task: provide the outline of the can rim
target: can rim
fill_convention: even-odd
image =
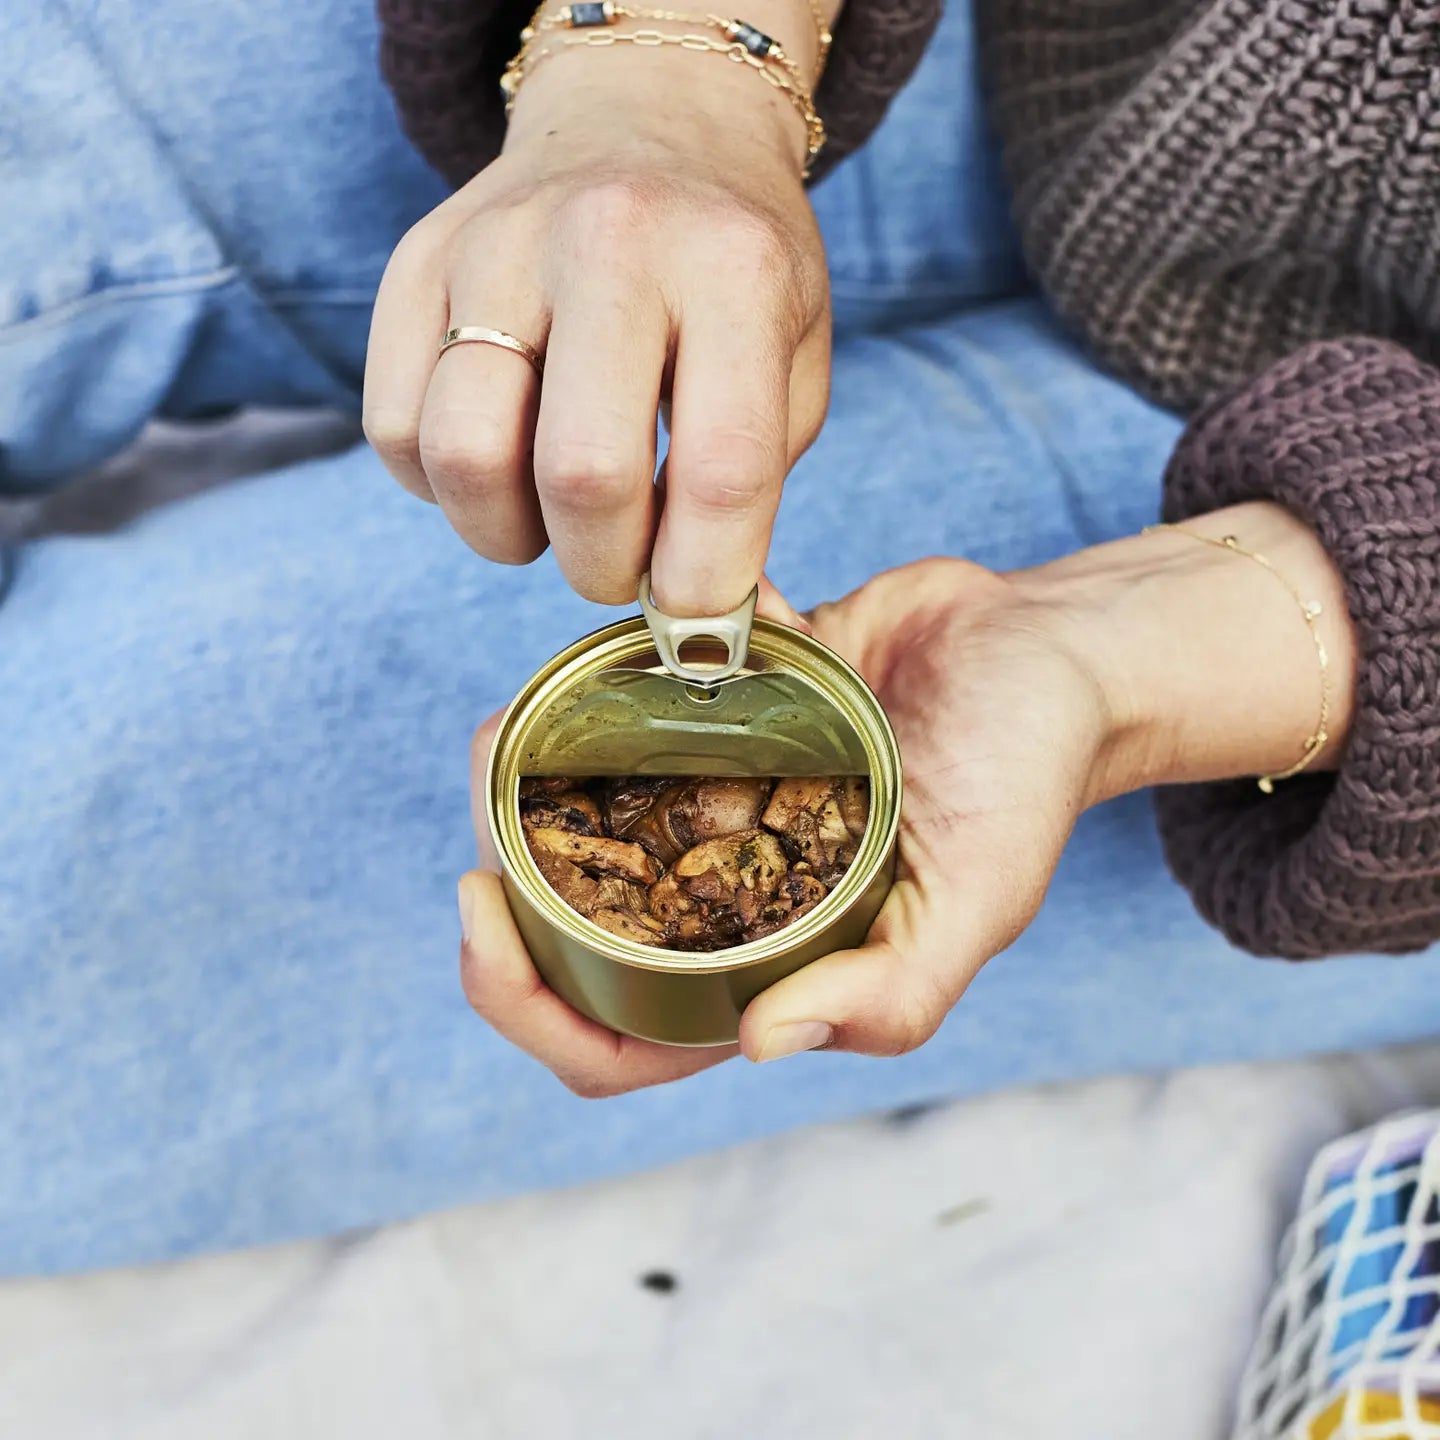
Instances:
[[[673,974],[723,973],[755,965],[796,948],[829,927],[862,899],[877,867],[884,865],[894,848],[900,821],[901,774],[898,747],[887,715],[867,683],[842,657],[811,635],[758,617],[750,636],[754,652],[774,661],[788,654],[824,660],[831,699],[847,703],[867,759],[871,789],[870,818],[853,862],[836,888],[808,916],[768,936],[716,952],[685,952],[644,945],[612,934],[566,904],[544,878],[524,842],[516,805],[511,816],[502,813],[499,791],[517,735],[524,735],[526,721],[545,708],[545,698],[585,675],[620,664],[655,647],[642,617],[634,617],[601,628],[575,641],[532,677],[505,710],[487,761],[485,784],[486,818],[504,869],[546,919],[603,957],[633,968]]]

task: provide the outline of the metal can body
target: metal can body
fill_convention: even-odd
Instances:
[[[814,707],[827,728],[849,727],[843,741],[862,759],[870,790],[870,816],[853,863],[825,901],[792,925],[756,941],[705,954],[648,947],[612,934],[573,911],[547,884],[528,852],[519,818],[518,789],[569,697],[620,667],[632,675],[657,664],[653,640],[641,618],[596,631],[557,655],[528,682],[504,716],[490,759],[486,782],[487,815],[516,924],[545,982],[580,1012],[618,1032],[675,1045],[704,1046],[734,1042],[743,1009],[760,991],[817,958],[861,943],[891,887],[902,785],[897,744],[878,700],[849,666],[815,640],[789,628],[757,620],[751,634],[747,673],[794,676],[823,700]],[[586,774],[666,773],[665,748],[680,730],[692,764],[703,751],[705,773],[728,776],[777,774],[762,764],[787,737],[765,733],[767,725],[803,733],[807,724],[802,693],[749,727],[706,725],[702,700],[695,700],[695,718],[669,717],[652,728],[622,704],[594,705],[567,713],[566,728],[577,754],[604,754],[608,768]]]

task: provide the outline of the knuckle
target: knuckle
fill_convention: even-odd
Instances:
[[[816,309],[817,301],[813,280],[817,275],[823,278],[824,266],[810,263],[801,237],[763,210],[733,206],[712,228],[713,241],[723,261],[728,279],[745,293],[766,297],[789,326],[796,325]]]
[[[446,412],[424,418],[418,438],[419,455],[427,475],[460,481],[483,482],[508,476],[518,470],[522,459],[521,448],[513,431],[491,417],[473,413]]]
[[[795,460],[805,454],[814,446],[822,431],[825,417],[823,411],[812,420],[809,420],[802,426],[798,435],[795,453]]]
[[[895,1028],[891,1033],[884,1053],[888,1056],[895,1057],[911,1053],[921,1047],[931,1036],[936,1028],[921,1011],[911,1011],[908,1005],[902,1009]]]
[[[426,273],[432,268],[440,231],[437,213],[433,212],[412,225],[402,236],[393,249],[387,267],[387,273],[407,276]]]
[[[734,512],[752,510],[770,502],[779,489],[775,460],[769,446],[756,435],[736,432],[709,442],[704,448],[692,455],[683,470],[683,487],[690,504],[703,511]]]
[[[764,210],[734,204],[715,228],[716,241],[726,254],[727,261],[740,264],[760,275],[775,279],[794,269],[799,258],[799,248],[787,230]]]
[[[934,1035],[948,1012],[950,1001],[935,977],[922,973],[902,977],[895,988],[896,1007],[885,1053],[894,1056],[907,1054],[921,1047]]]
[[[637,233],[650,227],[657,211],[664,203],[664,188],[657,182],[631,177],[607,177],[587,183],[567,196],[560,209],[560,221],[576,242],[587,248],[608,249],[620,244],[627,244]]]
[[[579,1098],[586,1100],[597,1100],[611,1098],[620,1093],[622,1088],[607,1077],[586,1072],[587,1073],[562,1073],[558,1077],[567,1090]]]
[[[362,406],[362,431],[369,444],[382,459],[391,463],[419,463],[419,426],[413,413],[389,408],[368,400]]]
[[[440,271],[452,289],[462,285],[473,273],[491,268],[496,256],[525,254],[534,248],[539,220],[537,209],[520,201],[500,200],[471,211],[438,242],[427,237],[427,265]]]
[[[806,407],[797,431],[798,453],[808,451],[818,438],[824,426],[828,409],[829,393],[826,385]]]
[[[587,440],[548,445],[536,455],[536,478],[541,489],[554,501],[565,509],[585,513],[605,513],[622,507],[634,497],[647,466],[635,456],[618,447]]]

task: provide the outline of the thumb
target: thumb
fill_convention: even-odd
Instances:
[[[809,620],[793,608],[782,593],[766,575],[761,577],[755,613],[765,618],[801,631],[806,634],[813,634],[813,628]]]
[[[930,867],[924,879],[910,872],[898,878],[863,946],[821,958],[763,992],[747,1008],[740,1028],[741,1051],[754,1062],[774,1059],[805,1049],[824,1048],[877,1056],[896,1056],[916,1049],[933,1035],[985,962],[1012,944],[1037,912],[1058,855],[1037,846],[1029,859],[1016,861],[1016,845],[994,846],[987,858],[986,824],[978,822],[964,847],[967,869],[957,862]]]

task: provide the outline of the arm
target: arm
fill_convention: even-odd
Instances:
[[[1266,798],[1248,786],[1216,784],[1164,790],[1157,796],[1162,836],[1173,868],[1205,916],[1246,949],[1294,958],[1377,950],[1403,952],[1440,939],[1440,750],[1435,742],[1440,713],[1440,373],[1392,344],[1357,338],[1311,345],[1196,417],[1177,450],[1166,480],[1166,515],[1176,519],[1263,496],[1284,506],[1327,553],[1342,587],[1332,612],[1350,616],[1357,653],[1349,740],[1333,777],[1301,776]]]
[[[440,505],[457,531],[483,557],[525,564],[551,546],[568,581],[586,598],[629,604],[647,566],[661,607],[676,615],[725,613],[743,600],[761,574],[785,474],[818,433],[829,397],[830,311],[825,255],[802,182],[808,130],[798,109],[751,67],[710,51],[626,44],[564,46],[547,31],[550,54],[529,72],[518,90],[502,154],[403,238],[387,269],[376,304],[365,380],[365,433],[402,485]],[[819,19],[836,24],[840,1],[747,0],[742,18],[776,38],[804,77],[817,72]],[[928,34],[928,21],[900,48],[848,55],[849,16],[826,74],[903,79]],[[544,356],[543,377],[523,358],[488,345],[461,344],[436,357],[441,338],[451,326],[484,326],[516,336]],[[657,27],[670,34],[705,32],[705,23],[619,18],[609,38]],[[518,44],[518,25],[503,49],[469,72],[465,85],[479,88]],[[670,441],[663,484],[655,484],[657,414],[667,404]],[[912,0],[934,19],[935,0]]]
[[[1318,602],[1330,684],[1329,740],[1308,771],[1261,795],[1253,777],[1289,767],[1315,729],[1321,679],[1314,644],[1293,596],[1258,564],[1164,530],[1118,540],[1025,572],[1001,576],[957,560],[928,560],[884,574],[804,622],[769,595],[770,614],[811,628],[861,669],[884,701],[900,742],[907,775],[898,880],[864,947],[821,959],[758,996],[742,1020],[741,1051],[757,1061],[820,1046],[880,1055],[909,1051],[929,1038],[984,963],[1007,947],[1034,917],[1077,815],[1113,795],[1161,785],[1161,825],[1173,865],[1206,914],[1249,948],[1301,956],[1357,949],[1406,949],[1440,939],[1440,574],[1440,377],[1397,348],[1363,340],[1312,347],[1200,417],[1182,442],[1167,478],[1167,513],[1200,535],[1232,535],[1267,558],[1305,600]],[[678,1078],[734,1052],[677,1052],[612,1035],[580,1018],[541,986],[512,928],[496,876],[479,871],[461,881],[466,993],[480,1013],[584,1094],[604,1094]]]
[[[365,382],[365,432],[397,478],[420,497],[436,500],[458,532],[481,556],[525,564],[550,546],[573,588],[602,603],[631,603],[648,564],[660,603],[676,614],[721,613],[742,601],[761,571],[784,475],[819,430],[829,393],[829,303],[823,250],[801,181],[806,129],[793,108],[752,70],[712,53],[619,45],[564,51],[538,65],[519,89],[502,155],[406,235],[389,263],[375,306]],[[814,68],[815,22],[804,0],[761,0],[754,12]],[[436,358],[441,336],[452,326],[486,326],[519,337],[544,355],[543,377],[521,357],[487,345],[459,345]],[[671,402],[667,488],[655,486],[657,410]]]
[[[1292,599],[1257,566],[1224,552],[1157,532],[1116,541],[1027,572],[1001,576],[959,560],[927,560],[880,575],[840,602],[820,607],[808,622],[817,636],[856,664],[884,701],[900,742],[906,777],[898,880],[864,948],[827,957],[783,980],[752,1002],[741,1025],[741,1050],[754,1061],[819,1046],[877,1055],[901,1054],[927,1040],[985,962],[1008,946],[1034,917],[1076,818],[1086,807],[1148,784],[1263,772],[1290,764],[1313,723],[1317,679],[1314,653]],[[680,1077],[734,1052],[677,1051],[611,1035],[575,1014],[540,985],[512,927],[496,875],[481,871],[461,881],[466,992],[481,1014],[582,1093],[602,1094]],[[1339,580],[1312,536],[1279,507],[1251,503],[1206,518],[1271,556],[1303,590],[1336,599]],[[1327,631],[1337,681],[1353,666],[1352,640],[1339,604]],[[1336,708],[1328,764],[1343,743],[1349,707]],[[803,623],[771,596],[771,615]],[[481,734],[478,775],[489,735]]]

